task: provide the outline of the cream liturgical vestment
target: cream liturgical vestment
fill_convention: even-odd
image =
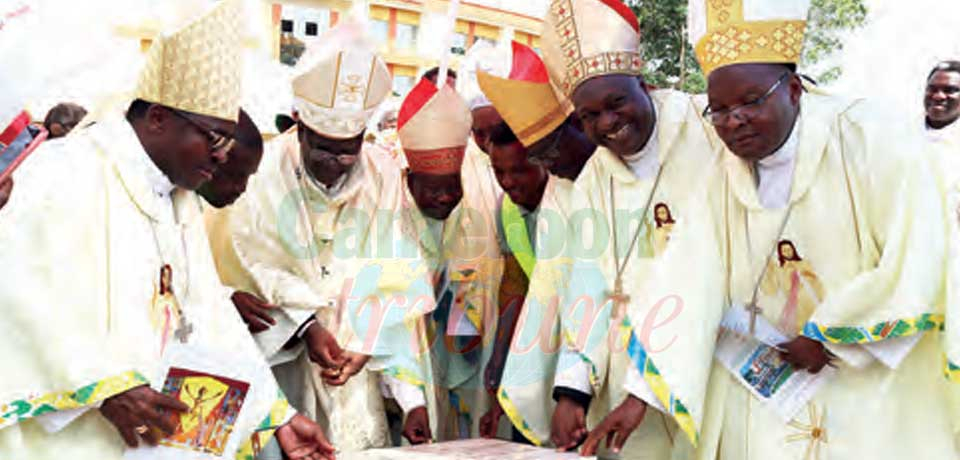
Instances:
[[[295,414],[278,389],[269,368],[236,313],[218,279],[210,253],[198,195],[173,186],[147,156],[128,121],[116,115],[72,136],[68,142],[46,143],[19,172],[15,197],[4,210],[5,223],[0,230],[0,258],[5,266],[19,268],[0,279],[0,298],[9,316],[0,326],[3,362],[14,371],[0,382],[0,458],[33,460],[62,457],[66,453],[77,459],[121,459],[125,446],[118,432],[96,409],[106,398],[140,385],[150,384],[158,390],[171,383],[167,367],[171,365],[242,382],[249,386],[225,444],[210,444],[211,449],[222,449],[224,458],[251,458],[279,426]],[[69,184],[68,191],[50,184]]]
[[[594,426],[627,397],[628,370],[641,359],[650,359],[659,372],[643,375],[648,387],[664,390],[663,398],[648,389],[641,397],[653,408],[639,429],[632,435],[624,451],[628,458],[668,458],[689,453],[696,438],[696,420],[692,420],[703,401],[695,390],[706,378],[713,335],[708,327],[682,333],[685,324],[710,324],[710,313],[691,309],[673,313],[675,306],[640,305],[642,283],[655,259],[665,251],[671,233],[687,219],[690,184],[700,182],[715,161],[706,132],[688,95],[670,91],[651,92],[658,124],[643,150],[623,160],[605,148],[599,148],[577,180],[569,218],[570,231],[565,245],[566,267],[538,262],[533,279],[539,283],[539,268],[567,273],[552,294],[541,286],[532,286],[526,306],[558,301],[561,344],[556,371],[556,386],[571,388],[593,396],[588,414],[588,426]],[[655,339],[677,334],[678,338],[658,355],[643,356],[642,348],[628,353],[628,343],[637,347],[637,334],[631,334],[631,325],[639,331],[653,323],[659,325]],[[699,367],[674,363],[698,359],[704,364]]]
[[[795,129],[796,151],[789,192],[778,206],[761,204],[753,167],[726,152],[722,184],[706,188],[711,210],[708,214],[720,243],[729,305],[750,305],[755,292],[760,317],[788,337],[802,335],[821,342],[838,357],[834,372],[790,420],[785,420],[718,364],[713,371],[701,445],[703,457],[727,459],[952,458],[956,457],[938,329],[943,322],[943,292],[945,250],[942,202],[926,162],[916,158],[928,149],[920,138],[895,122],[880,118],[884,112],[863,102],[845,100],[813,91],[801,97],[801,111]],[[759,164],[760,183],[777,167]],[[687,277],[710,276],[686,269]],[[666,288],[685,290],[675,284]]]
[[[356,293],[354,284],[363,266],[372,260],[378,229],[392,230],[389,226],[373,226],[379,211],[393,211],[395,198],[383,186],[398,179],[379,175],[371,162],[368,150],[377,147],[366,144],[358,162],[338,190],[329,194],[309,174],[303,166],[297,132],[293,130],[268,143],[261,171],[253,177],[245,195],[236,205],[231,216],[233,243],[242,267],[252,275],[256,288],[254,292],[280,308],[273,315],[278,324],[254,336],[284,386],[301,390],[289,392],[294,405],[322,422],[339,449],[347,451],[384,446],[388,441],[383,403],[379,390],[379,375],[371,364],[341,387],[329,387],[322,382],[318,367],[310,362],[302,345],[288,349],[283,348],[304,322],[313,317],[336,335],[340,344],[351,351],[371,354],[353,328],[346,302],[347,297]],[[386,233],[378,236],[390,245],[390,235]]]
[[[425,79],[409,93],[401,107],[398,121],[400,138],[409,167],[407,177],[398,193],[403,201],[399,218],[403,254],[420,266],[429,279],[436,308],[425,319],[425,338],[429,348],[428,358],[432,369],[428,400],[435,400],[439,414],[431,413],[431,421],[440,427],[433,432],[437,439],[452,439],[468,437],[478,432],[480,418],[490,402],[482,383],[482,370],[491,353],[496,326],[496,295],[502,268],[492,217],[484,217],[484,197],[477,182],[468,182],[462,175],[471,123],[471,115],[465,103],[449,85],[438,88]],[[460,175],[463,192],[459,205],[442,221],[430,218],[421,212],[410,191],[410,174],[444,177]]]

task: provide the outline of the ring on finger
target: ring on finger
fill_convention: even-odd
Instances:
[[[149,427],[147,425],[143,424],[138,426],[134,428],[134,430],[138,435],[142,435],[147,433],[149,431]]]

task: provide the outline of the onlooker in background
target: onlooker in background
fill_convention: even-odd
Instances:
[[[43,123],[44,127],[49,133],[48,139],[54,139],[66,136],[70,131],[74,129],[77,125],[87,114],[87,110],[75,103],[64,102],[56,105],[48,111]]]

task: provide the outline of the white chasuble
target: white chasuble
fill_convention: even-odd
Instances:
[[[431,412],[431,419],[439,428],[433,432],[437,439],[454,439],[478,435],[480,418],[488,409],[490,401],[482,382],[483,370],[492,352],[497,323],[497,295],[502,269],[493,213],[486,209],[484,192],[476,182],[472,183],[464,178],[464,193],[460,205],[442,222],[434,222],[435,232],[415,203],[405,181],[400,192],[402,201],[398,218],[400,238],[397,257],[416,265],[418,273],[430,282],[434,303],[439,310],[430,309],[424,318],[421,341],[430,352],[420,357],[429,361],[431,370],[427,397],[429,405],[436,408],[436,419]]]
[[[562,252],[547,255],[538,244],[538,260],[513,347],[546,347],[562,356],[544,367],[560,374],[575,366],[586,365],[587,390],[593,395],[587,426],[593,428],[627,396],[628,369],[644,365],[647,359],[640,344],[630,340],[634,328],[641,330],[647,321],[662,322],[671,312],[656,313],[651,306],[640,305],[642,287],[651,263],[668,249],[672,236],[687,221],[688,197],[715,161],[714,151],[689,97],[676,92],[658,91],[651,93],[658,117],[654,137],[635,162],[636,170],[607,149],[599,148],[577,180],[566,217],[568,228]],[[707,326],[696,334],[683,333],[678,340],[694,340],[677,344],[662,353],[671,353],[662,365],[663,374],[670,372],[669,386],[643,375],[649,386],[665,390],[666,405],[652,401],[644,423],[632,435],[624,452],[631,458],[668,458],[688,452],[698,430],[687,420],[690,410],[668,403],[680,400],[691,406],[702,404],[703,395],[697,395],[697,375],[707,375],[712,347],[698,342],[712,343],[713,335]],[[521,409],[531,395],[522,385],[503,385],[499,395],[503,407],[528,438],[539,443],[548,442],[550,414]],[[530,327],[531,313],[554,312],[553,317],[559,318],[559,326]],[[676,323],[710,324],[711,319],[691,310],[684,310]],[[539,398],[550,398],[554,374],[532,377],[549,380],[541,385],[547,392]],[[508,365],[528,358],[514,351],[508,359]],[[666,335],[676,330],[668,323],[660,329]],[[705,370],[694,371],[697,358]],[[560,334],[559,340],[549,340],[549,334]],[[620,293],[616,273],[621,272]],[[562,341],[561,349],[553,344]]]
[[[785,420],[717,365],[712,373],[701,458],[746,459],[951,458],[955,456],[938,333],[943,320],[944,253],[945,249],[942,202],[927,164],[916,159],[925,152],[922,140],[877,115],[884,113],[865,104],[828,96],[815,91],[802,96],[800,117],[794,129],[799,140],[789,202],[781,209],[763,208],[750,165],[726,152],[724,178],[707,189],[723,252],[729,303],[749,306],[755,294],[760,316],[789,338],[802,335],[821,342],[838,356],[836,372],[791,420]]]
[[[127,121],[116,115],[60,142],[46,144],[18,174],[16,196],[6,209],[0,235],[0,258],[5,266],[19,268],[0,280],[0,298],[10,316],[0,326],[4,363],[17,371],[0,381],[0,457],[7,459],[58,459],[66,452],[78,459],[121,459],[125,446],[117,430],[95,408],[107,398],[139,385],[150,384],[158,390],[179,380],[163,364],[174,348],[194,362],[189,370],[236,381],[236,388],[247,387],[242,406],[219,400],[220,407],[234,417],[190,428],[206,435],[202,444],[225,458],[247,458],[267,442],[275,429],[295,414],[279,391],[269,368],[234,310],[217,277],[206,236],[199,199],[194,193],[171,187],[164,191],[150,185],[163,180]],[[236,364],[212,370],[195,363],[221,361]],[[161,308],[160,321],[151,320],[152,308]],[[227,436],[213,435],[232,423]]]
[[[288,390],[294,405],[321,423],[333,443],[342,451],[353,451],[386,446],[389,442],[383,400],[379,390],[380,374],[376,369],[378,353],[371,341],[379,340],[360,333],[354,328],[357,310],[350,299],[370,292],[367,267],[375,260],[381,245],[391,246],[390,222],[380,222],[394,210],[395,199],[383,191],[391,189],[390,180],[398,181],[398,173],[380,172],[371,161],[373,145],[366,144],[355,167],[338,186],[329,190],[314,181],[304,167],[296,131],[290,131],[268,144],[260,172],[253,177],[246,193],[232,210],[232,242],[243,271],[250,274],[255,288],[252,292],[280,308],[272,314],[278,324],[254,336],[273,366],[278,379]],[[312,316],[333,333],[345,349],[374,356],[370,364],[341,387],[328,386],[322,380],[319,366],[311,362],[294,334]],[[285,347],[292,340],[297,346]]]

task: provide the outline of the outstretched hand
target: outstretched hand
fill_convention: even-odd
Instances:
[[[335,460],[335,449],[329,442],[323,432],[322,428],[314,422],[298,413],[286,424],[277,429],[275,437],[285,455],[292,460]]]
[[[561,396],[558,401],[552,417],[551,426],[551,440],[559,451],[568,451],[577,447],[586,437],[588,433],[585,420],[586,412],[584,408],[572,399],[568,397]]]
[[[595,456],[601,440],[606,439],[606,446],[615,453],[619,453],[629,437],[643,420],[648,405],[641,400],[630,395],[596,427],[588,436],[581,450],[581,456]]]
[[[116,427],[124,441],[131,448],[137,448],[141,439],[151,446],[155,446],[163,437],[171,435],[176,428],[175,423],[176,418],[168,416],[165,411],[182,412],[188,411],[189,407],[179,400],[171,396],[158,392],[146,385],[142,385],[104,400],[99,410],[102,415],[112,424]]]
[[[815,374],[821,371],[825,366],[830,365],[834,356],[824,347],[823,343],[800,335],[792,340],[779,345],[782,350],[781,357],[796,368],[806,370],[811,373]]]

